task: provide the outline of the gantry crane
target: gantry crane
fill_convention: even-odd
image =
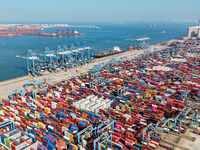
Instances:
[[[24,88],[27,92],[28,90],[28,86],[33,85],[33,87],[37,87],[37,80],[33,79],[32,79],[30,80],[29,80],[25,82],[24,83]]]
[[[136,47],[141,48],[143,49],[148,47],[149,45],[149,41],[151,40],[150,37],[149,37],[145,35],[136,35],[138,36],[134,39],[135,41],[135,43]]]
[[[54,51],[55,50],[50,50],[47,46],[45,49],[43,54],[33,53],[32,50],[28,50],[27,55],[27,57],[16,55],[16,57],[27,59],[27,65],[28,75],[36,76],[41,75],[42,70],[43,71],[47,71],[54,72],[56,71],[58,67],[62,69],[65,69],[70,68],[76,66],[82,65],[92,61],[92,57],[93,53],[92,49],[84,43],[81,44],[77,43],[74,45],[75,44],[71,44],[71,46],[68,50],[68,47],[65,45],[62,46],[64,47],[58,46],[57,45],[57,49]],[[37,56],[43,56],[43,59],[39,57]]]
[[[16,89],[14,90],[9,92],[9,97],[8,95],[9,100],[12,100],[13,99],[13,95],[16,94],[21,94],[19,95],[24,96],[25,93],[23,89]]]
[[[75,44],[71,44],[70,50],[71,50],[73,58],[74,58],[73,65],[74,66],[78,66],[78,64],[80,57],[80,53],[76,48],[74,45]]]
[[[51,72],[57,71],[56,70],[57,66],[56,61],[57,63],[56,56],[57,55],[53,54],[53,53],[47,46],[44,51],[44,58],[45,72],[47,70]]]
[[[23,59],[27,59],[27,67],[28,75],[36,76],[41,75],[41,69],[40,67],[42,60],[40,60],[40,58],[36,55],[38,54],[31,52],[33,51],[29,49],[27,52],[27,57],[22,56],[18,55],[16,55],[16,57],[23,58]]]
[[[191,128],[197,129],[199,124],[199,120],[198,122],[199,118],[199,110],[195,110],[195,111],[192,116]]]
[[[66,69],[67,67],[67,59],[66,61],[67,57],[65,56],[69,53],[63,48],[60,47],[62,46],[57,46],[56,56],[57,60],[58,67],[62,69]]]
[[[92,55],[93,57],[93,52],[92,48],[88,46],[86,42],[82,42],[84,43],[82,44],[85,50],[86,50],[86,54],[87,62],[90,63],[93,59]]]

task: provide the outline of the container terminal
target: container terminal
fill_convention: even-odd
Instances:
[[[45,24],[0,24],[0,37],[16,36],[23,35],[32,35],[37,36],[54,37],[58,37],[68,35],[83,35],[86,33],[80,33],[77,31],[73,29],[72,29],[71,33],[69,28],[68,28],[66,33],[64,28],[63,30],[62,28],[62,32],[59,32],[59,29],[55,30],[57,31],[53,33],[46,32],[42,32],[44,31],[44,28],[56,28],[73,27],[87,27],[87,26],[71,26],[67,24],[49,24],[51,25]],[[95,28],[97,27],[95,26],[93,27]],[[91,26],[92,27],[94,26]]]
[[[78,53],[74,57],[77,61],[69,61],[73,66],[68,66],[64,71],[53,72],[52,68],[51,58],[47,63],[47,68],[54,73],[50,73],[46,72],[36,78],[28,76],[1,82],[0,93],[2,98],[0,109],[0,137],[1,149],[29,150],[60,150],[64,149],[73,150],[129,150],[178,149],[182,150],[187,149],[198,149],[200,136],[199,127],[200,91],[200,40],[175,40],[158,44],[150,47],[144,50],[134,50],[93,60],[91,55],[87,55],[88,60],[83,59],[86,54],[91,54],[88,47],[80,50],[80,57],[77,57]],[[46,49],[46,56],[52,56],[51,50]],[[32,59],[32,64],[28,69],[32,68],[32,72],[38,72],[33,70],[34,59]],[[33,52],[31,58],[38,57]],[[63,60],[61,55],[59,60]]]
[[[37,28],[33,27],[31,28],[23,28],[17,29],[19,28],[9,29],[4,29],[0,30],[0,37],[16,36],[21,35],[29,35],[36,36],[53,37],[58,37],[68,35],[68,36],[71,35],[84,35],[84,33],[79,33],[79,32],[74,30],[73,28],[71,33],[69,28],[68,30],[67,28],[67,32],[65,32],[65,29],[62,29],[62,32],[59,32],[59,29],[57,29],[57,32],[53,33],[46,32],[42,32],[42,29],[41,28]]]

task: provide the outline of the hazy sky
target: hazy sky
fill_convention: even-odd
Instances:
[[[27,22],[36,21],[57,21],[61,22],[74,21],[170,21],[174,19],[200,19],[200,0],[0,0],[0,22],[13,21],[23,21]]]

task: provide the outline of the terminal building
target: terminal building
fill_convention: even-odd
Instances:
[[[199,25],[197,26],[189,27],[188,30],[188,37],[192,37],[191,38],[193,37],[200,38],[200,22],[199,20]]]

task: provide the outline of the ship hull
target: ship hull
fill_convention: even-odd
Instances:
[[[101,55],[95,55],[92,57],[96,58],[100,58],[109,56],[119,54],[125,52],[126,52],[126,50],[122,50],[122,51],[109,54]]]

